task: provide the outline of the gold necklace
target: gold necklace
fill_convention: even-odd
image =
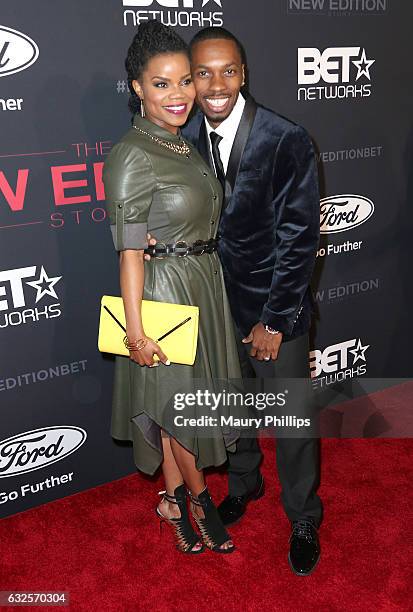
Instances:
[[[191,151],[190,147],[184,142],[175,143],[164,140],[158,137],[154,136],[148,132],[137,127],[138,126],[133,125],[134,129],[150,138],[155,142],[161,146],[170,150],[177,154],[184,155],[189,158]]]

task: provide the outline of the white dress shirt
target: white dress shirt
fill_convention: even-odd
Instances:
[[[223,138],[218,145],[221,158],[225,173],[227,173],[230,156],[235,138],[245,106],[245,99],[240,92],[236,103],[231,113],[216,129],[212,128],[205,117],[205,121],[211,158],[213,159],[210,133],[214,131]]]

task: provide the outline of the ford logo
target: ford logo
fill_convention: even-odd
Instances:
[[[53,426],[21,433],[0,442],[0,478],[8,477],[27,473],[47,466],[63,459],[78,450],[88,436],[83,429],[73,426]]]
[[[10,28],[0,25],[0,77],[7,76],[18,72],[24,70],[33,64],[37,59],[39,55],[39,51],[38,47],[34,41],[26,35]]]
[[[344,195],[338,195],[325,198],[320,201],[320,234],[338,233],[352,229],[362,224],[370,218],[374,212],[374,205],[372,201],[365,197],[357,195],[346,194]]]

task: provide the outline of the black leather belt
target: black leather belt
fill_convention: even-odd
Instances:
[[[153,246],[149,246],[144,250],[144,254],[148,254],[152,257],[161,258],[172,256],[181,257],[185,257],[189,255],[194,255],[199,256],[205,254],[205,253],[210,254],[217,250],[218,240],[216,239],[209,239],[208,241],[198,240],[192,244],[188,245],[187,242],[182,240],[172,244],[167,244],[160,242]]]

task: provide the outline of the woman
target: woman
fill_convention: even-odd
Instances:
[[[180,551],[193,554],[202,552],[205,545],[215,552],[230,553],[235,547],[223,525],[205,484],[203,468],[225,462],[228,450],[234,450],[234,439],[198,437],[187,430],[171,436],[167,426],[166,406],[178,382],[190,386],[194,379],[240,378],[238,357],[221,270],[214,243],[220,212],[222,195],[220,184],[195,149],[181,138],[178,128],[186,122],[195,98],[186,44],[173,30],[154,20],[140,25],[128,51],[126,66],[131,97],[131,111],[140,110],[134,117],[133,126],[113,148],[105,164],[104,180],[115,247],[120,253],[120,282],[126,317],[127,336],[130,359],[119,357],[116,364],[112,426],[114,438],[133,440],[135,464],[142,471],[152,475],[161,464],[167,490],[157,508],[157,515],[174,527]],[[141,317],[141,298],[200,306],[200,324],[197,354],[194,366],[171,364],[154,341],[146,336]],[[157,236],[158,245],[168,245],[169,253],[144,262],[147,231]],[[199,240],[209,242],[209,251],[199,255],[178,256]],[[190,491],[191,509],[202,538],[193,529],[187,509],[185,484]],[[153,355],[158,355],[160,362],[154,362]]]

